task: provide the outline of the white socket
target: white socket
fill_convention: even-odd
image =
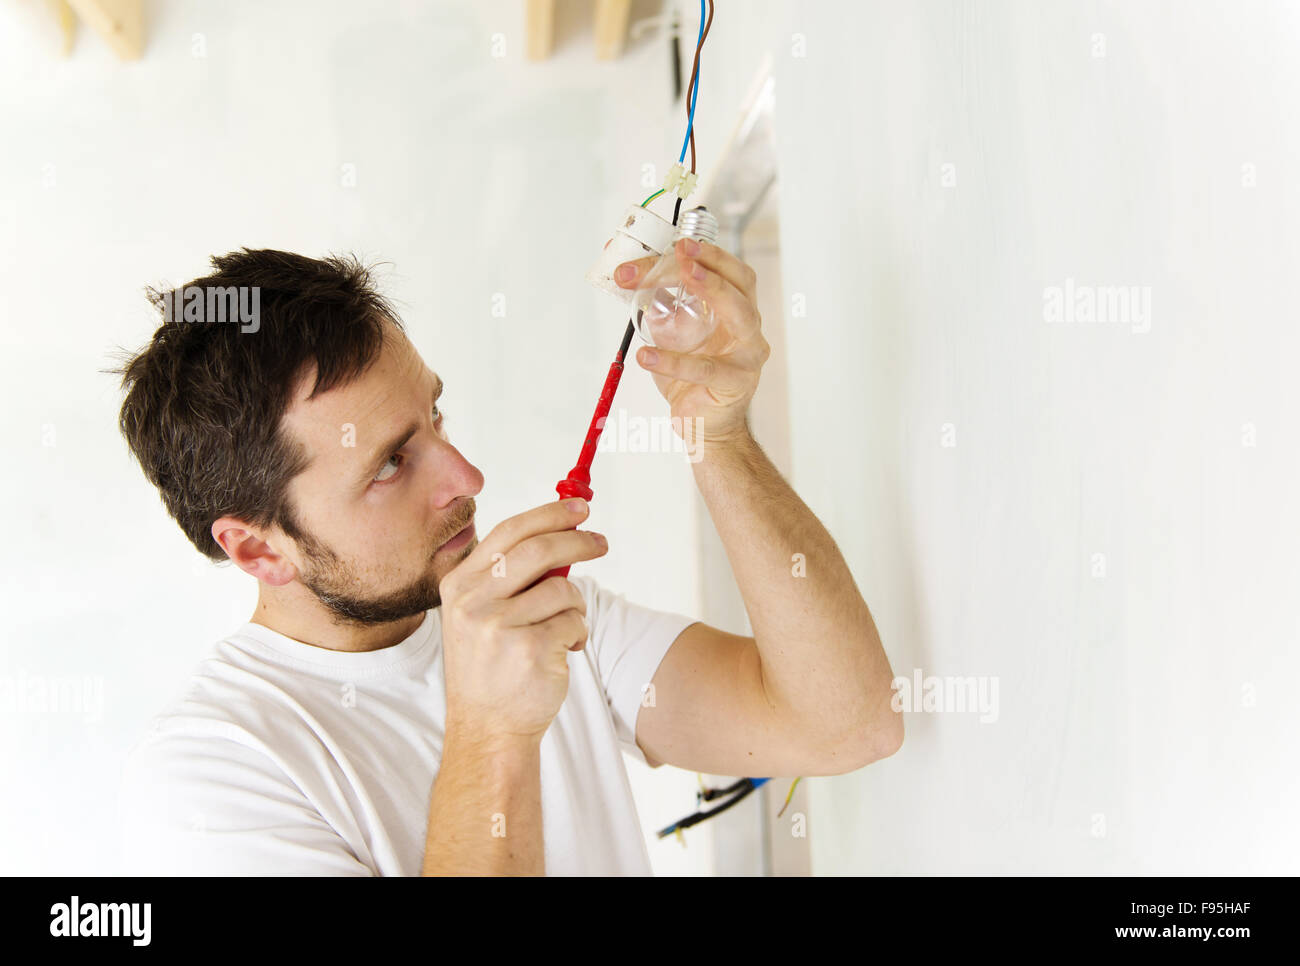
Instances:
[[[645,208],[634,205],[626,210],[621,223],[585,276],[586,280],[594,286],[615,296],[626,303],[632,299],[633,290],[620,288],[613,278],[613,271],[624,262],[650,256],[660,255],[672,245],[676,230],[671,223]]]

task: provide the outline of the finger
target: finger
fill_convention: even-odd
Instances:
[[[704,385],[721,393],[734,394],[747,391],[754,381],[754,370],[738,366],[713,356],[674,352],[658,348],[644,347],[638,351],[637,361],[647,370],[659,375],[686,382]],[[652,364],[646,361],[651,354],[658,357]]]
[[[751,301],[756,301],[756,272],[749,265],[719,246],[687,238],[678,240],[674,246],[679,260],[688,259],[700,262],[709,270],[722,277]],[[614,276],[616,283],[623,288],[635,288],[661,256],[651,256],[623,263],[616,269]]]
[[[690,259],[698,262],[727,281],[751,301],[756,301],[756,273],[749,265],[717,245],[686,238],[678,241],[675,246],[680,259]]]
[[[587,611],[586,601],[578,587],[565,577],[557,576],[542,580],[533,587],[515,595],[506,602],[502,611],[503,618],[507,626],[522,626],[541,622],[567,610],[574,609],[585,615]]]
[[[522,541],[497,561],[493,568],[489,588],[485,593],[487,598],[503,599],[514,596],[534,583],[551,570],[582,561],[595,559],[608,553],[608,546],[602,535],[589,531],[571,531],[539,534]]]
[[[528,631],[541,639],[547,649],[553,648],[561,654],[565,651],[578,651],[585,647],[589,634],[589,629],[584,616],[571,608],[542,622],[529,626]]]
[[[460,566],[471,571],[486,571],[522,541],[543,533],[562,531],[574,528],[588,516],[590,507],[585,500],[573,499],[557,500],[528,510],[502,521],[485,537]],[[575,500],[579,506],[576,511],[569,506]]]
[[[722,275],[706,266],[702,261],[678,255],[679,269],[678,276],[688,292],[701,296],[712,308],[714,313],[734,336],[742,341],[752,340],[761,331],[761,319],[754,303],[752,294],[747,294]]]
[[[616,283],[623,288],[635,288],[658,260],[662,256],[651,256],[622,263],[616,268],[613,276]]]

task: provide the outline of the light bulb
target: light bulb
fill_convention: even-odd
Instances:
[[[705,300],[687,290],[675,251],[676,242],[684,238],[692,238],[701,242],[716,243],[719,229],[717,220],[705,207],[701,206],[681,214],[674,243],[655,264],[634,293],[633,306],[638,311],[635,328],[642,339],[652,345],[672,351],[689,352],[703,344],[713,332],[716,324],[712,309]]]

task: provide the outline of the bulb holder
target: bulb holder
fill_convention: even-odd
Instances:
[[[585,278],[593,286],[616,297],[624,303],[631,301],[633,291],[619,287],[613,276],[614,270],[624,262],[662,254],[673,245],[676,230],[672,224],[648,209],[634,205],[625,210],[622,221],[605,245],[601,254],[587,271]]]

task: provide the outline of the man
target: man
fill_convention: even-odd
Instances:
[[[552,569],[605,555],[605,539],[577,527],[588,515],[584,501],[553,501],[504,520],[480,540],[473,513],[485,478],[450,442],[439,402],[444,382],[416,354],[391,307],[355,260],[246,249],[213,259],[214,274],[153,297],[165,317],[150,344],[119,370],[127,393],[119,423],[136,457],[188,538],[213,561],[228,560],[258,580],[259,600],[249,623],[216,646],[126,761],[120,802],[125,871],[140,874],[649,874],[650,866],[619,748],[647,762],[718,774],[768,777],[845,773],[896,751],[902,740],[901,715],[890,709],[892,673],[866,606],[832,538],[776,471],[748,432],[747,410],[770,350],[760,331],[752,269],[717,247],[682,240],[676,250],[685,284],[711,303],[720,322],[709,342],[691,354],[639,352],[697,454],[692,470],[728,552],[755,634],[747,638],[628,602],[585,577],[539,579]],[[620,268],[619,283],[631,289],[652,259]]]

